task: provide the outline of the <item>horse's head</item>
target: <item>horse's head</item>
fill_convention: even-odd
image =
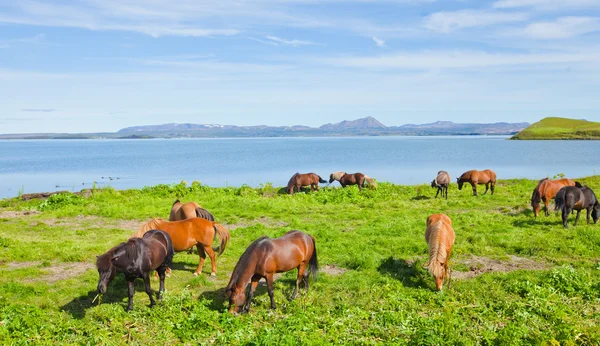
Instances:
[[[97,261],[96,265],[98,270],[99,275],[99,279],[97,287],[97,291],[99,294],[103,294],[107,291],[107,287],[109,283],[113,280],[116,274],[116,267],[112,264],[115,259],[114,253],[110,252],[103,255],[97,257]]]
[[[599,218],[600,218],[600,203],[596,202],[596,203],[593,208],[592,213],[592,217],[595,224],[597,223]]]
[[[229,287],[226,290],[225,296],[229,301],[229,312],[236,314],[243,312],[243,306],[246,299],[245,290],[239,288],[235,286]]]
[[[333,172],[331,175],[330,173],[330,177],[328,182],[331,183],[336,180],[335,179]]]
[[[445,272],[440,275],[436,276],[435,277],[435,281],[436,289],[441,292],[443,285],[446,275],[446,273]]]
[[[461,178],[457,178],[457,183],[459,191],[460,190],[462,190],[463,182],[459,179]]]
[[[431,187],[434,188],[437,186],[435,179],[431,182]]]

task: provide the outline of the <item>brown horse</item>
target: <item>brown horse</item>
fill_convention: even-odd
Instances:
[[[195,202],[188,202],[183,204],[177,199],[173,204],[170,214],[169,221],[176,221],[183,220],[191,218],[198,217],[206,219],[210,221],[214,221],[214,216],[204,208],[201,208],[199,204]]]
[[[294,189],[295,187],[299,193],[302,186],[311,186],[311,191],[318,190],[318,183],[325,183],[327,182],[318,175],[314,173],[307,173],[303,174],[299,173],[295,173],[290,179],[287,185],[287,190],[289,194],[294,194]]]
[[[172,240],[175,251],[183,251],[188,249],[195,245],[197,249],[200,259],[199,264],[193,275],[197,275],[201,272],[207,253],[211,260],[212,268],[211,275],[216,276],[216,268],[215,251],[218,251],[219,255],[223,253],[230,237],[229,232],[220,224],[200,218],[195,218],[178,221],[169,222],[159,218],[155,218],[141,226],[140,230],[134,234],[135,237],[140,237],[149,230],[154,229],[159,229],[164,231],[170,235]],[[212,241],[218,236],[221,240],[220,245],[218,249],[211,248]]]
[[[345,172],[339,172],[331,173],[330,175],[329,184],[336,180],[340,183],[342,187],[349,185],[358,185],[359,190],[362,190],[366,181],[368,182],[370,187],[374,188],[378,187],[376,183],[373,179],[368,176],[361,173],[357,173],[349,174]]]
[[[437,290],[441,290],[445,279],[448,275],[448,282],[450,279],[448,265],[449,260],[455,239],[455,234],[452,228],[452,221],[446,214],[433,214],[427,218],[427,227],[425,237],[429,250],[429,259],[426,265],[429,271],[434,277]]]
[[[544,202],[545,210],[545,215],[549,217],[549,212],[548,205],[551,199],[555,198],[556,195],[561,188],[567,186],[576,186],[577,183],[571,180],[566,178],[556,180],[552,180],[545,178],[540,180],[538,184],[535,188],[532,195],[531,200],[531,205],[533,209],[535,218],[539,215],[540,207],[540,200]]]
[[[281,272],[285,272],[297,268],[298,272],[295,289],[290,299],[296,298],[301,280],[304,280],[306,292],[309,288],[309,274],[313,274],[313,280],[316,280],[318,266],[316,245],[314,237],[300,231],[293,230],[278,238],[271,239],[265,236],[254,241],[245,251],[237,262],[226,290],[226,296],[229,300],[229,312],[248,312],[253,295],[260,279],[266,278],[272,309],[276,308],[273,289],[273,274]],[[249,280],[251,284],[247,300],[245,292]]]
[[[444,197],[444,192],[447,200],[448,196],[448,190],[449,184],[451,180],[450,175],[445,171],[439,171],[435,179],[432,181],[431,186],[432,188],[436,188],[437,186],[437,190],[435,198],[437,198],[438,194],[442,191],[442,197]]]
[[[482,171],[475,170],[471,170],[464,173],[458,178],[457,177],[458,189],[461,190],[464,182],[469,182],[472,186],[474,196],[477,196],[477,186],[478,184],[482,185],[485,184],[486,188],[484,193],[485,195],[491,186],[491,193],[493,196],[496,180],[496,173],[491,170],[487,169]]]

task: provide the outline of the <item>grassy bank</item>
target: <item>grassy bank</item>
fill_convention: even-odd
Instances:
[[[199,184],[149,187],[141,190],[98,190],[87,196],[55,195],[46,200],[19,201],[15,199],[0,201],[0,340],[4,344],[44,343],[111,344],[210,344],[324,344],[498,344],[600,344],[600,225],[586,225],[584,217],[578,226],[565,230],[558,215],[534,219],[528,203],[536,180],[500,180],[495,195],[472,196],[469,188],[458,191],[455,184],[451,185],[448,200],[433,198],[435,190],[425,185],[404,186],[381,183],[377,190],[323,188],[318,192],[283,195],[269,185],[259,188],[210,188]],[[94,267],[95,256],[126,240],[142,222],[152,217],[167,217],[174,199],[199,202],[230,230],[232,239],[226,251],[217,261],[217,278],[211,278],[208,259],[201,277],[191,275],[199,260],[196,254],[179,253],[175,255],[173,275],[166,280],[166,299],[151,309],[141,281],[136,284],[133,313],[126,313],[127,287],[121,276],[114,280],[101,303],[93,302],[98,275]],[[289,302],[296,271],[282,274],[275,283],[276,310],[270,310],[265,285],[260,286],[249,314],[235,317],[227,312],[223,292],[235,263],[247,246],[260,235],[279,236],[291,229],[303,230],[316,237],[321,273],[309,293]],[[451,288],[436,293],[432,277],[422,268],[428,255],[424,235],[427,215],[444,212],[452,219],[457,238],[451,262],[454,279]],[[578,180],[600,191],[600,176]]]
[[[548,117],[536,122],[512,137],[510,139],[529,140],[586,140],[591,139],[596,140],[600,139],[600,123],[583,120],[554,117]]]

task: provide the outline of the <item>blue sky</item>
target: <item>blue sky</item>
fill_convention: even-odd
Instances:
[[[111,132],[127,126],[168,123],[207,123],[249,125],[318,125],[372,115],[387,126],[448,120],[457,122],[536,121],[546,116],[561,116],[600,121],[600,1],[596,0],[345,0],[180,0],[98,0],[76,1],[0,0],[0,133],[63,132]]]

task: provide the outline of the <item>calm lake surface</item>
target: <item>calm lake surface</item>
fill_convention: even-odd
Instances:
[[[19,192],[28,193],[62,190],[78,191],[92,186],[95,181],[98,187],[111,186],[116,189],[137,188],[159,184],[173,184],[184,180],[189,183],[195,180],[211,186],[240,186],[244,184],[255,186],[269,182],[277,186],[286,185],[289,178],[296,172],[314,172],[326,179],[333,171],[362,172],[378,180],[402,184],[420,184],[430,182],[439,170],[447,170],[453,179],[469,169],[494,169],[499,179],[512,178],[527,178],[536,179],[561,173],[569,177],[582,177],[600,173],[600,164],[596,157],[600,144],[596,141],[510,141],[504,136],[450,136],[445,137],[377,137],[309,138],[195,139],[110,140],[0,140],[0,198],[17,196]]]

